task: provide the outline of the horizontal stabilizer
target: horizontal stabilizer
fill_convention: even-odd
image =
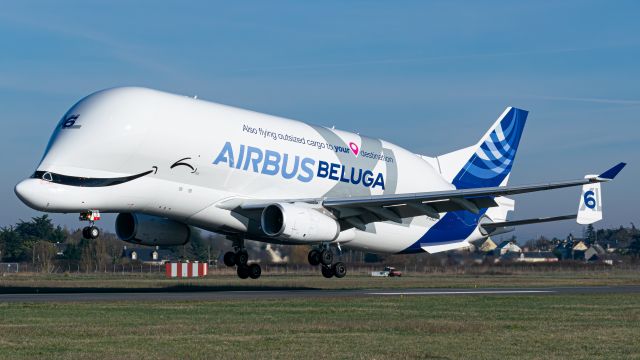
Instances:
[[[458,249],[465,248],[470,246],[469,242],[465,241],[455,242],[451,243],[431,244],[421,244],[421,248],[425,251],[431,254],[452,250]]]
[[[577,215],[572,213],[571,215],[567,215],[552,217],[548,217],[527,219],[501,222],[485,223],[481,224],[481,226],[489,231],[498,228],[515,226],[522,225],[541,223],[568,220],[576,219]]]

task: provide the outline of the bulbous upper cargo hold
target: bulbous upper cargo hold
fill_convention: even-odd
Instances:
[[[302,196],[312,194],[348,194],[357,195],[393,193],[423,189],[426,182],[433,189],[448,189],[452,187],[428,163],[406,150],[378,139],[367,138],[356,134],[310,125],[300,122],[143,88],[127,87],[100,91],[81,100],[66,113],[57,125],[38,170],[66,176],[74,176],[103,178],[129,176],[154,169],[154,178],[172,179],[177,175],[189,178],[189,182],[205,187],[221,188],[234,193],[249,193],[253,196],[268,198],[277,195],[283,179],[290,193]],[[411,172],[401,173],[401,167],[411,168]]]

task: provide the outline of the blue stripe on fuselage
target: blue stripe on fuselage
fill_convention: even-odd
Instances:
[[[468,211],[456,211],[447,213],[417,241],[409,247],[399,253],[403,254],[423,252],[422,248],[422,244],[433,244],[457,241],[467,238],[475,229],[480,218],[486,211],[486,209],[481,209],[480,213],[476,215]]]

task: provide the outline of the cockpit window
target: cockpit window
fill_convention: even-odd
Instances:
[[[153,170],[134,175],[125,177],[109,178],[101,178],[79,177],[64,175],[42,171],[37,171],[30,177],[32,178],[39,179],[63,185],[83,187],[101,187],[117,185],[142,177],[153,172]]]

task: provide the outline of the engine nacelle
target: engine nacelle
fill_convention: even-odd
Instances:
[[[144,245],[173,246],[186,244],[189,240],[190,236],[190,228],[186,224],[176,221],[164,218],[136,213],[121,213],[116,217],[115,227],[116,233],[119,238],[124,241],[136,244]]]
[[[270,237],[275,237],[294,242],[308,242],[331,241],[337,238],[340,232],[340,227],[337,221],[333,218],[303,204],[276,203],[266,207],[263,211],[261,217],[261,224],[263,232]]]

